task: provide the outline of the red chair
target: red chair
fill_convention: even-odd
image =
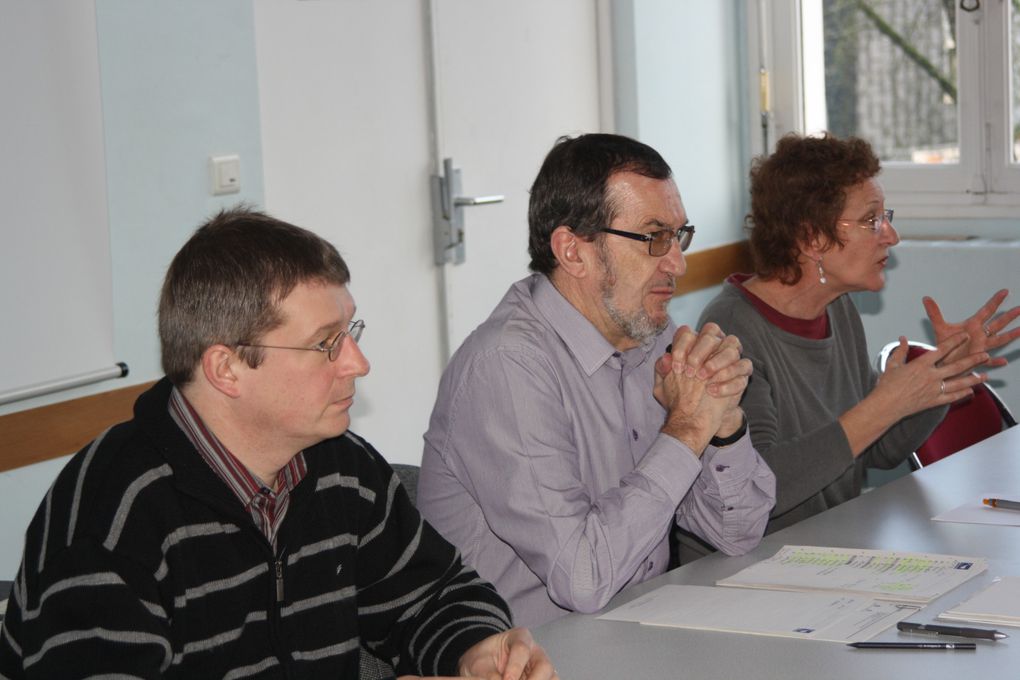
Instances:
[[[910,453],[911,465],[915,470],[935,462],[1017,424],[1009,409],[996,392],[985,382],[974,387],[974,397],[951,404],[943,420],[916,452]],[[908,341],[908,361],[936,347],[924,343]],[[882,349],[879,355],[879,370],[884,371],[890,354],[898,347],[899,342],[891,342]]]

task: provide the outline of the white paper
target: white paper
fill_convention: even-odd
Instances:
[[[772,557],[759,562],[728,578],[716,582],[720,586],[802,591],[823,590],[867,595],[871,597],[901,602],[928,603],[987,569],[987,561],[981,558],[906,552],[804,546],[785,546]]]
[[[634,622],[649,625],[849,643],[868,640],[901,620],[918,613],[919,607],[882,601],[867,597],[836,593],[818,593],[742,590],[700,586],[667,585],[602,615],[599,619]]]
[[[983,623],[993,625],[1020,626],[1020,577],[1003,577],[993,582],[990,586],[976,594],[966,601],[937,616],[939,620]]]
[[[1020,511],[989,507],[983,504],[983,498],[1011,498],[1014,494],[1007,493],[988,493],[972,501],[942,513],[931,519],[935,521],[975,524],[987,524],[1007,526],[1020,526]]]

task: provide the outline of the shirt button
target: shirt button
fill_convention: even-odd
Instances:
[[[632,429],[632,434],[633,438],[635,441],[639,439],[639,435],[636,429]]]
[[[647,566],[647,567],[646,571],[650,572],[653,570],[654,566],[654,561],[650,561]]]

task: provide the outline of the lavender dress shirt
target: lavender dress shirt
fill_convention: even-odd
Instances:
[[[595,612],[623,588],[664,572],[669,559],[668,532],[674,520],[727,554],[741,554],[758,545],[775,499],[775,477],[746,437],[725,448],[708,447],[700,460],[682,442],[660,432],[666,413],[652,395],[654,364],[672,338],[673,326],[641,347],[619,353],[555,288],[545,276],[536,274],[514,284],[486,322],[473,332],[456,353],[443,375],[426,438],[417,498],[420,511],[509,602],[518,625],[536,626],[570,611]]]

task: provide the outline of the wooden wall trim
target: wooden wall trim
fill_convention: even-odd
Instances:
[[[686,273],[678,279],[675,296],[681,295],[717,285],[723,282],[728,275],[737,272],[753,272],[753,267],[747,240],[684,255],[687,265]]]
[[[76,452],[109,426],[130,419],[132,415],[132,407],[137,396],[155,383],[149,382],[0,416],[0,471],[24,466]]]

